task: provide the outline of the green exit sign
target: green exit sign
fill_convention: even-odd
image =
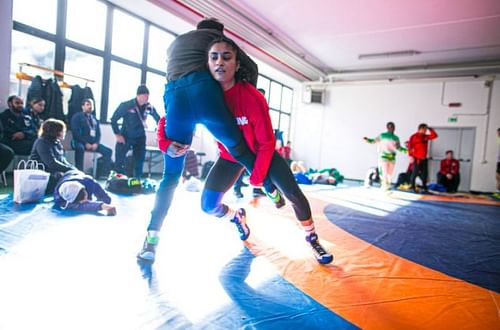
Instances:
[[[456,117],[449,117],[448,120],[448,122],[453,123],[457,122],[458,120],[458,118]]]

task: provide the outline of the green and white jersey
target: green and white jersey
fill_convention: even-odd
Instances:
[[[377,143],[378,147],[379,156],[381,160],[390,161],[395,161],[396,157],[396,152],[399,151],[403,152],[407,152],[406,148],[401,147],[399,137],[393,133],[389,132],[382,133],[374,139],[368,139],[368,143]]]

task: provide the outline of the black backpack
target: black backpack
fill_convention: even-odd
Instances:
[[[142,185],[139,179],[133,178],[129,178],[125,176],[121,177],[110,175],[110,177],[106,180],[105,185],[105,189],[111,192],[121,194],[138,194],[142,193]]]

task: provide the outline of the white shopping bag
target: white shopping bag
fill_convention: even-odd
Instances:
[[[44,171],[44,165],[33,160],[25,161],[21,160],[15,170],[14,168],[14,187],[13,196],[14,202],[18,203],[39,202],[44,197],[50,175],[49,173]],[[42,166],[42,170],[38,168]]]

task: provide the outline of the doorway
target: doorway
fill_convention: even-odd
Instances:
[[[470,191],[470,186],[472,167],[472,163],[474,151],[475,135],[475,128],[464,127],[458,128],[445,128],[434,128],[439,138],[430,141],[429,156],[429,182],[436,182],[441,160],[445,158],[445,154],[447,150],[451,150],[454,152],[454,156],[460,163],[460,184],[457,190],[466,192]]]

